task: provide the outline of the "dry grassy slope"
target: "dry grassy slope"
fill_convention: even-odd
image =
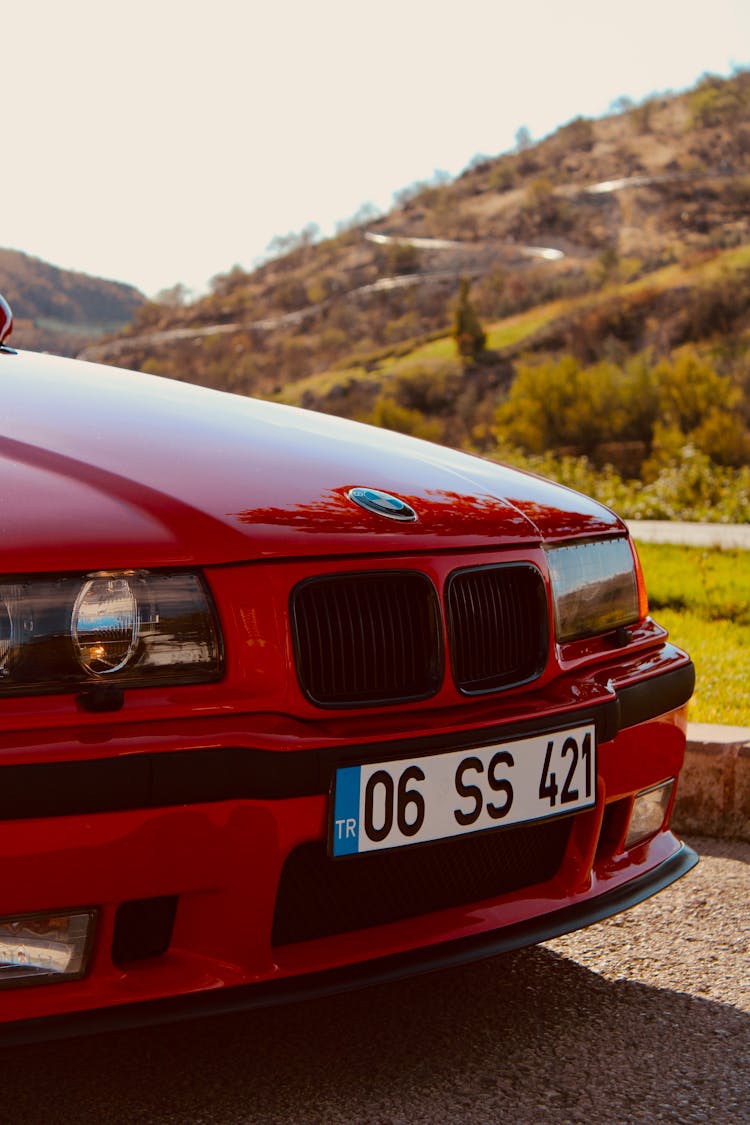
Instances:
[[[706,112],[702,90],[664,98],[597,121],[576,120],[527,150],[480,161],[450,184],[425,184],[405,193],[399,205],[367,229],[402,237],[454,239],[465,245],[448,251],[372,244],[358,227],[330,240],[300,245],[249,274],[237,269],[216,281],[212,295],[182,309],[146,305],[129,331],[98,356],[120,364],[248,393],[294,397],[293,385],[305,379],[307,405],[348,410],[335,370],[352,369],[358,407],[372,402],[389,356],[410,350],[415,343],[449,330],[451,305],[460,275],[473,277],[473,298],[486,324],[539,310],[542,326],[549,322],[550,302],[562,301],[548,346],[566,346],[566,313],[573,315],[571,331],[578,331],[582,304],[595,308],[620,300],[619,285],[659,276],[651,322],[668,321],[667,331],[650,338],[639,326],[649,321],[648,293],[642,297],[628,345],[671,346],[680,335],[668,329],[681,301],[663,298],[670,282],[655,272],[676,264],[674,284],[684,288],[705,279],[690,266],[750,241],[750,75],[741,75],[708,91],[725,106],[720,112]],[[623,177],[656,177],[656,182],[635,182],[616,192],[593,194],[586,190],[596,183]],[[523,252],[528,244],[558,248],[566,256],[558,262],[539,262]],[[237,326],[230,332],[175,339],[175,329],[204,329],[216,324]],[[401,287],[375,291],[366,288],[394,274],[405,280]],[[317,375],[328,389],[321,400],[314,390]],[[521,331],[516,344],[527,346],[529,333]]]
[[[74,356],[87,342],[126,326],[144,302],[144,296],[131,286],[62,269],[17,251],[0,249],[0,290],[11,303],[15,318],[12,342],[15,346],[32,350],[46,350]]]

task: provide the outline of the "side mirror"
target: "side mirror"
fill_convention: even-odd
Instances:
[[[7,338],[11,334],[13,327],[13,316],[11,308],[9,304],[4,297],[0,294],[0,347],[4,344]]]

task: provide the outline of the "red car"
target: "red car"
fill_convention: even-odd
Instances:
[[[686,706],[695,682],[691,661],[650,617],[636,551],[620,518],[566,488],[481,459],[350,422],[135,373],[14,351],[3,348],[0,627],[0,1021],[5,1037],[24,1040],[300,999],[469,961],[550,938],[609,916],[664,888],[697,860],[668,827],[685,745]]]

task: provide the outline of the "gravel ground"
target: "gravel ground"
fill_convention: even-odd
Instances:
[[[32,1125],[74,1122],[215,1125],[359,1122],[377,1125],[508,1122],[517,1125],[700,1123],[750,1123],[750,845],[693,838],[702,863],[673,887],[624,915],[538,947],[465,968],[304,1005],[168,1027],[30,1047],[5,1049],[0,1056],[0,1119]]]

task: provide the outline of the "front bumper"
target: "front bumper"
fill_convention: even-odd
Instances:
[[[472,728],[447,723],[432,732],[363,742],[345,738],[345,728],[282,735],[279,716],[249,730],[239,717],[139,726],[86,732],[77,743],[37,739],[42,760],[4,765],[0,801],[0,852],[6,859],[0,916],[79,908],[94,908],[98,919],[90,964],[83,979],[0,990],[0,1020],[4,1036],[20,1041],[294,1000],[456,964],[530,944],[596,921],[643,899],[685,873],[697,859],[664,827],[651,838],[625,853],[623,841],[634,793],[680,774],[685,742],[684,705],[692,692],[694,672],[683,656],[668,646],[648,677],[607,684],[586,705],[535,712],[526,699],[526,716],[501,724],[491,721],[492,702],[472,712]],[[337,764],[376,753],[384,760],[482,745],[578,724],[594,722],[600,749],[597,805],[573,816],[560,861],[550,877],[499,895],[361,929],[279,946],[273,943],[274,914],[283,865],[295,849],[326,837],[330,778]],[[137,904],[166,903],[166,942],[151,944],[123,931],[123,918],[134,903],[142,925],[151,915]]]
[[[541,918],[509,925],[502,930],[458,940],[443,945],[396,954],[363,963],[274,981],[206,991],[187,996],[179,996],[62,1016],[18,1021],[0,1031],[0,1042],[18,1044],[94,1034],[313,1000],[365,987],[392,983],[413,976],[457,967],[558,937],[602,920],[635,905],[672,884],[698,864],[698,855],[684,843],[673,855],[651,871],[593,899],[563,907]]]

